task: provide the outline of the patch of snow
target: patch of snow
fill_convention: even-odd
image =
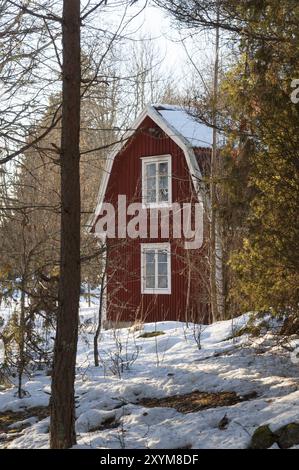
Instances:
[[[49,448],[49,433],[50,417],[43,420],[22,431],[22,435],[18,437],[6,445],[6,448],[11,449],[37,449]]]
[[[20,399],[15,396],[16,392],[16,388],[11,388],[4,391],[0,391],[0,412],[9,411],[13,411],[15,412],[27,408],[39,407],[48,406],[49,402],[49,377],[43,375],[38,377],[28,378],[24,381],[23,388],[28,392],[28,396]]]
[[[274,431],[284,425],[299,420],[299,370],[297,365],[292,363],[290,353],[281,347],[270,331],[264,337],[249,341],[248,335],[233,337],[233,333],[247,324],[252,314],[243,315],[235,319],[201,326],[201,350],[197,346],[193,336],[196,325],[174,322],[164,322],[141,325],[141,329],[128,328],[102,331],[99,346],[101,362],[99,367],[93,366],[93,338],[95,324],[84,321],[96,314],[96,306],[88,307],[84,303],[80,316],[82,322],[78,347],[76,386],[76,427],[78,434],[77,448],[170,448],[248,448],[254,430],[265,423]],[[216,393],[225,391],[236,392],[239,396],[255,392],[252,399],[235,405],[207,409],[193,413],[183,414],[172,408],[146,408],[140,401],[145,398],[161,398],[189,393],[193,391]],[[29,377],[24,388],[32,395],[19,400],[14,396],[15,388],[0,393],[0,411],[21,409],[27,407],[48,405],[50,378],[44,375]],[[45,448],[49,446],[49,420],[45,419],[22,431],[21,435],[6,445],[10,448]],[[116,349],[116,339],[122,343],[122,354],[132,355],[138,346],[139,353],[135,362],[118,377],[112,374],[108,363]],[[163,331],[163,335],[147,338],[140,337],[142,332]],[[218,425],[226,414],[229,423],[225,429],[219,429]],[[105,426],[106,421],[115,420],[120,426]]]
[[[194,117],[188,109],[181,107],[161,104],[163,105],[154,105],[154,107],[168,124],[168,125],[174,129],[175,133],[179,133],[192,147],[211,147],[212,143],[212,135],[213,133],[212,128],[201,122]]]
[[[85,433],[98,427],[105,424],[108,421],[116,419],[116,413],[112,411],[107,411],[95,409],[90,409],[80,414],[80,415],[76,422],[76,432],[81,433]]]
[[[25,427],[30,426],[38,422],[38,418],[34,416],[24,420],[18,421],[8,426],[8,429],[19,429],[25,426]]]

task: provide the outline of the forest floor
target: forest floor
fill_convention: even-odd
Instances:
[[[119,330],[107,330],[102,332],[99,345],[100,353],[100,367],[93,367],[93,336],[95,328],[96,307],[88,307],[82,303],[80,315],[81,322],[77,364],[76,389],[76,410],[77,448],[149,448],[158,449],[247,448],[253,445],[252,436],[258,430],[267,431],[260,446],[275,448],[287,446],[299,448],[299,437],[294,436],[284,445],[277,435],[290,426],[299,425],[299,365],[295,350],[299,343],[299,338],[295,336],[285,339],[278,334],[280,325],[269,317],[252,320],[252,314],[245,314],[231,321],[225,321],[206,326],[187,325],[179,322],[163,322],[147,324]],[[29,394],[21,399],[15,397],[15,387],[0,391],[0,448],[47,448],[49,444],[49,427],[48,406],[50,394],[50,378],[45,371],[36,371],[25,379],[24,388]],[[249,335],[247,325],[254,323],[256,336]]]

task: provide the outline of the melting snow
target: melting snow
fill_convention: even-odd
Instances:
[[[247,314],[234,320],[201,327],[201,347],[200,351],[194,339],[195,326],[176,322],[166,322],[147,324],[139,330],[134,328],[102,331],[100,343],[101,366],[96,369],[93,365],[93,352],[92,347],[94,326],[90,320],[95,317],[96,307],[88,309],[84,306],[81,318],[84,322],[80,330],[76,384],[78,448],[231,448],[248,448],[254,429],[267,423],[274,430],[285,424],[299,420],[299,368],[291,362],[289,352],[279,347],[274,335],[266,334],[267,348],[261,348],[260,342],[250,340],[246,334],[232,339],[232,331],[245,325],[251,315]],[[230,406],[207,409],[193,413],[183,414],[172,408],[146,408],[137,403],[144,398],[159,398],[198,391],[206,392],[232,391],[240,395],[257,392],[253,399]],[[25,386],[30,396],[20,400],[14,397],[15,389],[0,392],[0,412],[48,404],[49,397],[49,376],[39,375],[29,378]],[[10,448],[48,448],[49,418],[36,423],[33,418],[31,427],[24,429],[16,439],[1,445]],[[124,368],[120,378],[112,374],[114,353],[116,349],[116,339],[123,344],[122,356]],[[141,332],[161,330],[166,334],[149,338],[140,338]],[[218,424],[226,414],[229,422],[225,429],[219,429]],[[126,369],[137,350],[137,359]]]
[[[177,106],[166,105],[154,105],[154,107],[168,124],[174,129],[174,134],[178,133],[193,147],[211,147],[212,143],[212,128],[203,123],[199,122],[187,109]]]

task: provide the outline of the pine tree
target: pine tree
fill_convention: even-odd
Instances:
[[[235,70],[228,75],[224,87],[227,94],[227,107],[236,130],[236,140],[232,139],[231,154],[239,146],[239,158],[235,162],[233,171],[241,164],[247,161],[247,172],[245,180],[241,179],[230,191],[232,200],[241,202],[244,195],[249,194],[243,219],[239,220],[242,246],[237,249],[230,259],[235,275],[232,296],[241,308],[266,310],[298,312],[299,291],[298,287],[299,273],[299,257],[298,253],[299,235],[298,205],[299,195],[299,107],[291,102],[291,81],[299,73],[299,61],[298,32],[299,10],[297,2],[291,10],[289,1],[273,2],[269,3],[266,11],[256,7],[251,8],[252,17],[256,22],[259,34],[280,36],[280,41],[266,41],[253,36],[242,43],[242,54]],[[248,8],[243,11],[240,3],[239,13],[248,16]],[[245,147],[240,146],[241,139],[246,143]]]

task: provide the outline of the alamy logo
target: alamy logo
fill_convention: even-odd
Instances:
[[[168,239],[170,238],[183,240],[185,249],[197,249],[201,247],[203,242],[203,207],[202,203],[174,203],[170,205],[153,207],[148,207],[141,203],[133,203],[127,204],[127,200],[126,195],[118,195],[117,207],[110,203],[103,203],[99,217],[95,227],[95,231],[98,236],[102,238],[113,238],[124,239],[128,238],[135,239],[139,238],[142,239]]]

